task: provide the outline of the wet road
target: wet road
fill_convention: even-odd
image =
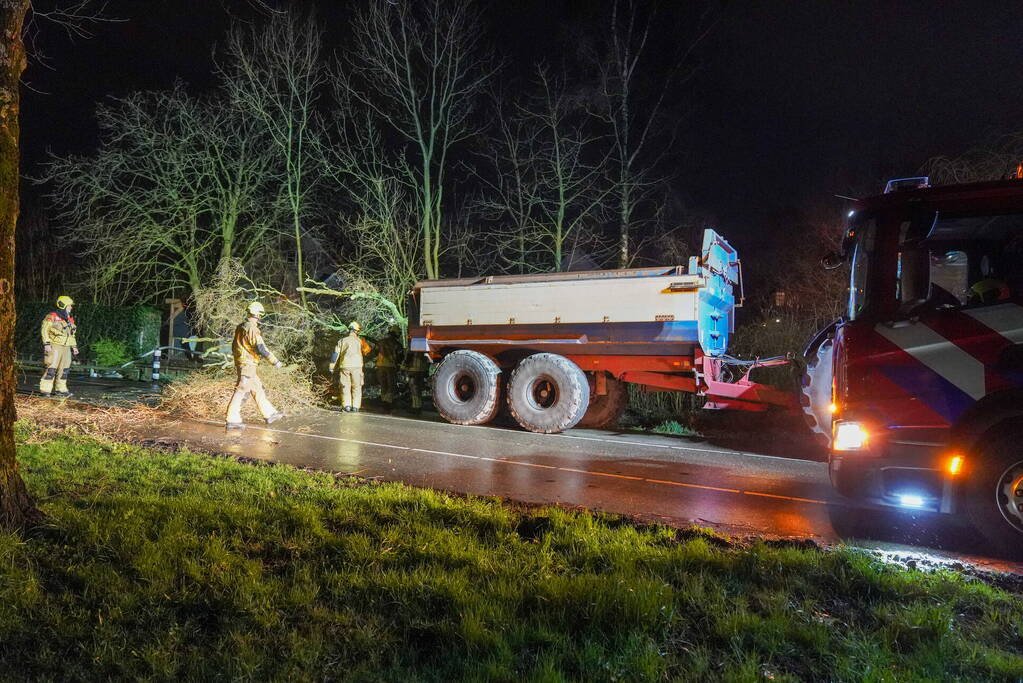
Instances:
[[[148,439],[187,443],[194,448],[449,491],[497,497],[528,503],[579,506],[677,525],[695,523],[728,533],[811,539],[828,543],[857,538],[859,544],[902,553],[923,553],[929,557],[961,559],[994,569],[1023,572],[1023,566],[987,557],[975,534],[938,515],[897,511],[877,511],[851,506],[830,487],[826,463],[747,450],[734,450],[683,437],[573,429],[563,435],[541,435],[510,428],[455,426],[440,421],[369,413],[349,414],[315,409],[287,417],[271,426],[251,424],[243,432],[226,432],[222,422],[178,421],[138,436]],[[117,388],[123,384],[77,383],[78,398],[85,401],[130,400],[131,391]]]

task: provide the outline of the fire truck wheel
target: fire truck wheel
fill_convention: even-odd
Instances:
[[[583,417],[589,404],[589,387],[585,373],[575,364],[563,356],[547,353],[539,353],[523,359],[512,373],[508,390],[508,405],[515,420],[526,430],[542,433],[557,433],[575,426]]]
[[[446,356],[439,364],[433,378],[433,401],[440,415],[453,424],[474,425],[487,423],[497,414],[501,392],[501,370],[492,359],[476,351],[458,350]]]
[[[970,477],[966,507],[970,520],[979,532],[999,551],[1017,556],[1023,556],[1023,464],[1023,451],[1020,447],[1020,442],[1023,437],[1023,423],[1018,422],[1005,429],[1000,429],[992,438],[984,437],[976,455],[974,469]]]
[[[801,391],[800,402],[806,423],[822,446],[829,446],[831,437],[831,414],[829,408],[831,399],[833,352],[833,339],[824,339],[811,353],[806,359],[807,363],[805,371],[801,379]]]
[[[588,407],[583,417],[576,426],[581,428],[600,429],[613,427],[618,421],[628,406],[628,392],[626,383],[608,376],[606,380],[606,394],[600,395],[596,394],[595,379],[588,375],[590,396]]]

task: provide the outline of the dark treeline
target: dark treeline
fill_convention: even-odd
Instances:
[[[677,189],[684,83],[695,65],[691,50],[714,27],[713,7],[679,7],[617,1],[600,4],[565,29],[541,31],[541,39],[559,41],[516,51],[500,44],[478,6],[429,1],[410,3],[365,3],[345,17],[340,48],[325,36],[328,21],[315,11],[275,13],[232,24],[210,59],[216,82],[202,89],[177,80],[166,87],[107,98],[96,106],[97,138],[92,150],[53,156],[35,175],[37,199],[26,206],[23,230],[51,238],[23,242],[19,260],[23,297],[43,299],[68,282],[39,276],[58,253],[73,255],[64,273],[89,296],[104,302],[158,302],[167,295],[189,298],[211,281],[225,259],[237,261],[254,280],[294,297],[311,280],[342,288],[366,287],[397,303],[416,279],[470,274],[617,267],[686,259],[698,241],[702,218]],[[666,42],[665,21],[679,26]]]

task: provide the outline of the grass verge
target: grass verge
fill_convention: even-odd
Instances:
[[[616,518],[555,509],[523,511],[498,502],[239,462],[182,452],[161,452],[22,422],[18,427],[19,456],[28,482],[51,522],[27,537],[0,534],[0,679],[155,679],[544,680],[773,679],[860,680],[1014,679],[1023,676],[1023,602],[1018,595],[945,570],[929,573],[895,568],[853,551],[734,544],[703,531],[634,526]]]

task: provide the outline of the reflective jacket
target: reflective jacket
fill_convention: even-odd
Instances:
[[[58,345],[72,347],[77,347],[77,343],[75,338],[76,326],[74,318],[65,312],[50,312],[43,320],[41,327],[42,344]]]
[[[402,365],[402,369],[409,374],[418,373],[426,373],[429,368],[429,363],[426,354],[409,350],[406,354]]]
[[[260,359],[264,359],[271,364],[276,364],[279,360],[267,349],[258,326],[258,319],[251,317],[237,326],[232,345],[232,352],[235,364],[237,367],[259,365]]]
[[[361,369],[363,366],[363,356],[368,354],[371,350],[370,345],[356,334],[351,333],[339,340],[334,350],[331,360],[331,366],[337,365],[344,369]]]
[[[399,364],[399,359],[403,351],[403,346],[400,341],[395,335],[389,333],[379,340],[376,359],[376,367],[383,368],[397,368]]]

